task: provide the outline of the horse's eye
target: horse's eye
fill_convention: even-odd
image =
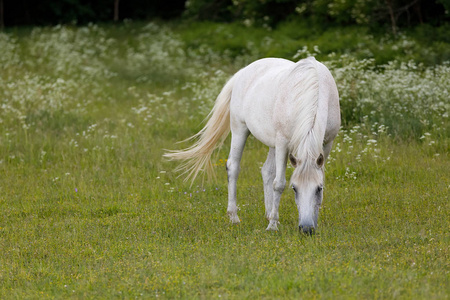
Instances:
[[[318,186],[316,192],[316,194],[320,194],[322,192],[323,188],[323,186]]]
[[[297,193],[297,190],[295,186],[292,186],[293,191],[296,193]]]

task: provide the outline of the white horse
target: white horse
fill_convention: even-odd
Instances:
[[[182,151],[169,151],[164,157],[186,161],[178,169],[188,174],[187,179],[196,177],[200,171],[208,170],[208,176],[213,175],[213,167],[210,160],[212,152],[221,145],[231,129],[232,135],[229,157],[226,165],[228,177],[228,204],[227,213],[233,223],[240,223],[236,198],[236,184],[240,170],[240,163],[246,140],[250,133],[263,143],[269,147],[268,157],[262,169],[262,174],[264,185],[265,213],[269,221],[268,230],[278,230],[280,197],[286,186],[285,172],[288,158],[295,169],[291,177],[291,185],[295,193],[295,199],[299,213],[299,230],[311,235],[317,227],[318,211],[322,202],[324,181],[324,166],[340,126],[339,96],[335,82],[329,70],[321,63],[316,61],[312,56],[295,63],[287,60],[274,58],[261,59],[238,71],[226,84],[219,95],[211,112],[206,127],[189,139],[198,139],[194,145]]]

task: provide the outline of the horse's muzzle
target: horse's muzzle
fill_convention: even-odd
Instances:
[[[304,226],[300,225],[299,228],[300,232],[307,235],[311,236],[314,235],[315,231],[314,227],[312,226]]]

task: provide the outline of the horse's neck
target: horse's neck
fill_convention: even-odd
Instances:
[[[297,158],[305,160],[308,156],[319,155],[320,153],[319,141],[323,135],[321,126],[321,122],[318,122],[319,112],[319,78],[315,59],[308,59],[298,63],[292,73],[293,77],[297,82],[293,88],[292,95],[297,103],[294,106],[296,118],[296,122],[291,140],[290,147],[297,156]]]

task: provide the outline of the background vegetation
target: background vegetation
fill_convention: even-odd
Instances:
[[[11,23],[0,35],[0,299],[51,298],[281,298],[353,298],[448,299],[450,266],[449,201],[449,123],[450,49],[444,2],[415,2],[421,6],[423,25],[411,8],[398,16],[395,35],[385,9],[382,19],[369,19],[369,23],[360,23],[343,7],[337,17],[329,13],[335,4],[361,5],[356,2],[308,1],[303,11],[302,2],[275,1],[215,1],[217,16],[198,0],[179,12],[184,19],[148,22],[127,20],[116,24],[87,24],[100,19],[95,8],[93,19],[77,17],[78,26],[62,10],[60,18],[42,19],[41,24],[59,22],[71,24],[28,28],[10,26],[36,22]],[[233,227],[226,215],[226,186],[225,163],[229,148],[227,141],[214,160],[218,182],[197,182],[191,187],[172,172],[176,164],[162,160],[163,149],[185,146],[174,144],[198,131],[228,77],[257,58],[273,56],[296,60],[313,55],[329,67],[339,87],[343,125],[326,166],[326,187],[316,236],[302,237],[297,230],[297,213],[291,190],[286,189],[281,202],[279,232],[266,232],[260,170],[268,149],[251,137],[244,153],[238,191],[241,224]],[[277,17],[278,9],[294,4],[294,12]],[[366,2],[401,7],[414,2]],[[227,23],[212,22],[209,18],[228,19]],[[429,3],[440,8],[426,13]],[[125,12],[125,3],[121,3],[121,19]],[[315,7],[327,8],[319,15]],[[81,8],[87,4],[71,0]],[[275,13],[265,18],[264,10]],[[4,12],[12,12],[9,2]]]
[[[154,0],[131,0],[127,1],[113,0],[86,1],[82,0],[70,0],[56,1],[52,0],[38,1],[8,1],[0,0],[0,26],[35,25],[44,25],[66,23],[84,24],[91,22],[119,21],[124,19],[143,20],[151,18],[176,18],[183,16],[191,19],[228,22],[241,21],[247,24],[257,24],[267,26],[272,26],[289,19],[312,19],[316,25],[327,26],[361,24],[373,27],[383,27],[388,24],[395,34],[398,27],[407,27],[426,23],[434,26],[438,26],[449,20],[450,0],[370,0],[366,1],[352,0],[195,0],[158,1]]]

